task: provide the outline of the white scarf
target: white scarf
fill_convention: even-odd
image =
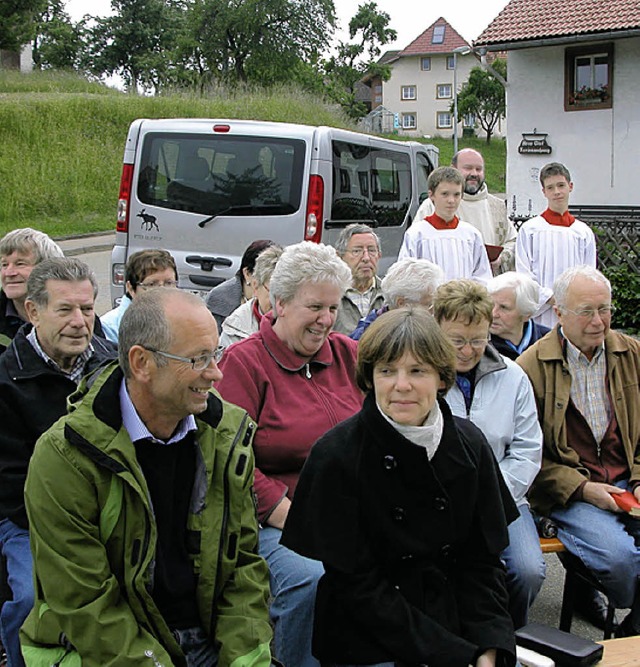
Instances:
[[[429,460],[431,460],[436,452],[440,443],[443,431],[443,417],[437,401],[434,405],[422,426],[403,425],[396,422],[384,413],[379,404],[376,402],[378,409],[384,418],[404,437],[415,445],[425,448]]]

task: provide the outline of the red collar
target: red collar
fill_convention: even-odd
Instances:
[[[452,220],[448,222],[441,218],[441,217],[434,213],[432,215],[425,217],[426,221],[430,223],[433,227],[439,230],[456,229],[459,223],[459,220],[457,216],[454,216]]]
[[[548,208],[540,215],[550,224],[556,226],[569,227],[575,221],[575,217],[570,214],[568,210],[561,214],[555,212]]]
[[[253,316],[256,322],[259,324],[263,316],[263,315],[260,311],[257,297],[255,297],[252,306],[252,310]]]

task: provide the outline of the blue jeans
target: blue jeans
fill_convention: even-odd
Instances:
[[[209,640],[203,629],[198,627],[194,628],[182,629],[173,631],[180,646],[186,658],[187,667],[215,667],[218,663],[218,653]]]
[[[32,559],[28,531],[16,525],[8,519],[1,519],[0,524],[0,548],[7,564],[8,583],[12,593],[12,599],[4,603],[0,616],[0,628],[3,645],[7,654],[7,667],[24,667],[24,663],[20,649],[19,638],[19,630],[34,605],[34,595],[32,575]]]
[[[585,502],[575,501],[566,508],[554,509],[549,516],[558,524],[558,536],[569,552],[577,556],[602,584],[607,596],[617,608],[630,608],[638,591],[638,579],[640,575],[640,521],[624,513],[615,513],[604,510]],[[625,489],[629,488],[628,482],[620,482],[615,485]]]
[[[269,565],[272,601],[270,607],[270,614],[274,627],[274,656],[288,667],[319,667],[319,662],[311,655],[311,646],[315,600],[317,583],[324,572],[321,562],[306,558],[280,545],[281,530],[271,527],[262,527],[259,534],[259,552]]]
[[[501,557],[507,570],[506,579],[509,596],[509,611],[516,629],[525,626],[528,621],[528,611],[535,599],[541,587],[546,575],[546,565],[540,547],[539,538],[536,527],[527,504],[518,507],[521,516],[508,526],[509,546],[502,552]]]

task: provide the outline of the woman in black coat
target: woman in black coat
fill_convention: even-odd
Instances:
[[[518,516],[485,438],[471,422],[453,417],[441,397],[455,380],[455,351],[426,309],[410,307],[389,311],[371,325],[360,340],[356,381],[368,394],[361,412],[332,429],[315,444],[305,465],[285,527],[282,542],[302,555],[323,561],[325,572],[317,591],[313,645],[314,655],[326,665],[396,665],[440,667],[489,667],[515,664],[515,645],[500,554],[508,543],[507,523]]]

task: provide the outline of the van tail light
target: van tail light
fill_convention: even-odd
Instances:
[[[318,175],[311,175],[309,182],[309,187],[306,214],[306,218],[304,239],[310,241],[318,243],[321,242],[323,214],[324,192],[324,185],[322,177]]]
[[[130,204],[133,175],[133,164],[127,164],[123,164],[121,179],[117,211],[117,217],[116,232],[128,232],[130,212]]]

